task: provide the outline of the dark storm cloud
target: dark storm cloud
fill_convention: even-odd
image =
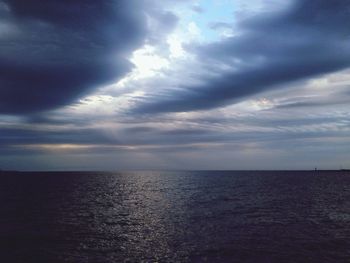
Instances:
[[[217,71],[218,77],[202,77],[202,84],[196,86],[184,84],[166,96],[155,96],[137,108],[137,112],[171,112],[209,109],[233,103],[245,97],[270,89],[280,87],[295,81],[299,81],[350,67],[350,1],[340,0],[331,1],[321,0],[314,1],[297,1],[286,10],[281,13],[265,13],[243,21],[239,23],[238,35],[230,37],[218,42],[194,47],[190,49],[205,66],[212,65],[225,65],[225,71],[212,67],[212,71]],[[232,70],[227,70],[228,66]]]
[[[45,110],[68,104],[95,88],[119,79],[133,67],[126,58],[130,53],[144,42],[147,32],[143,7],[140,1],[120,0],[116,1],[110,0],[44,0],[0,0],[0,113],[14,113],[20,114]]]

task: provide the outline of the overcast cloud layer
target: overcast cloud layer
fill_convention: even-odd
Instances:
[[[282,1],[240,0],[224,1],[204,0],[161,1],[151,0],[69,0],[0,0],[0,168],[34,170],[94,169],[98,170],[133,169],[311,169],[315,167],[333,169],[350,166],[350,4],[344,0]]]

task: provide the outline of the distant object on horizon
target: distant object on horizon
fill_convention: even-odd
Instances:
[[[340,171],[350,171],[350,169],[348,168],[343,168],[342,164],[340,167]]]

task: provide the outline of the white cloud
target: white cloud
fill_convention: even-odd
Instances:
[[[142,78],[153,77],[161,73],[161,71],[169,67],[169,61],[165,58],[157,54],[156,48],[151,46],[146,45],[142,48],[134,52],[130,60],[136,66],[131,74],[134,79],[138,79]]]

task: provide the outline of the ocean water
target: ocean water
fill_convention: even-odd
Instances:
[[[218,172],[150,172],[82,173],[0,173],[0,262],[8,263],[17,262],[48,262],[91,262],[95,263],[120,262],[291,262],[350,262],[350,173],[345,171],[273,172]]]

